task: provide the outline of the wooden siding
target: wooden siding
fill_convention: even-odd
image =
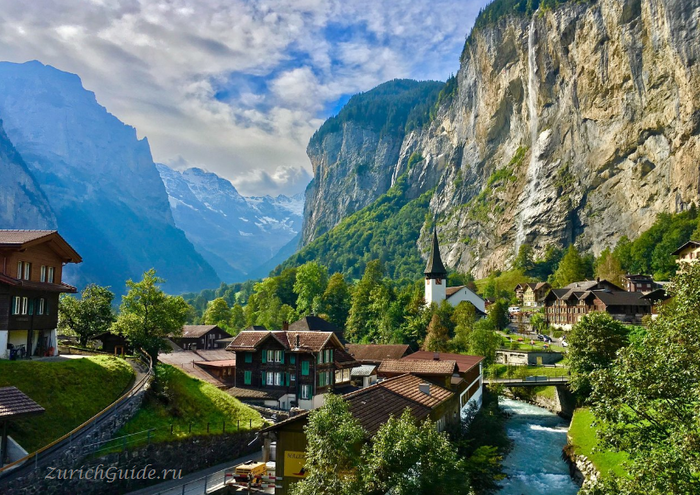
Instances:
[[[46,245],[36,245],[22,252],[18,251],[7,251],[0,254],[0,269],[5,269],[4,274],[14,278],[24,278],[16,272],[18,272],[18,261],[31,262],[30,281],[41,282],[41,266],[52,267],[55,269],[54,280],[54,284],[60,284],[62,280],[62,260],[53,250]]]

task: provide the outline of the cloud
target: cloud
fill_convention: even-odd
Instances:
[[[303,167],[284,166],[278,168],[271,174],[264,170],[259,169],[254,170],[232,182],[242,195],[278,195],[281,187],[287,187],[293,190],[303,190],[312,178],[310,173]]]
[[[0,1],[0,59],[21,62],[34,59],[80,75],[86,88],[95,92],[99,102],[125,122],[136,127],[140,136],[148,136],[155,160],[168,163],[178,158],[213,171],[235,182],[263,188],[270,193],[303,191],[302,176],[279,172],[283,170],[311,170],[305,150],[309,138],[327,116],[325,112],[346,95],[365,91],[391,78],[444,79],[456,70],[464,38],[485,0],[397,0],[393,2],[324,0],[271,0],[265,3],[242,0],[37,0],[30,2]]]

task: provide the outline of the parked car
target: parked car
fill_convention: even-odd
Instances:
[[[517,306],[512,306],[508,308],[509,313],[513,314],[515,313],[519,313],[521,310],[521,308]]]
[[[564,347],[568,347],[568,343],[564,340],[562,340],[561,345]]]
[[[543,340],[548,343],[552,343],[552,338],[546,335],[543,335]]]
[[[541,334],[537,334],[536,338],[541,341],[545,341],[545,336]]]

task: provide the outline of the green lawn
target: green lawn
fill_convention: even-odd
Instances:
[[[207,434],[207,424],[209,424],[209,434],[221,434],[225,424],[226,432],[236,432],[240,420],[240,431],[258,429],[263,426],[263,420],[259,413],[212,385],[189,376],[175,367],[164,364],[160,364],[155,367],[156,379],[140,410],[115,436],[121,436],[154,429],[150,437],[150,442],[162,442],[185,438],[190,436]],[[149,440],[145,435],[133,436],[133,441],[128,443],[133,446],[145,443]]]
[[[528,376],[548,376],[552,377],[568,375],[568,369],[560,367],[524,366],[517,366],[502,364],[493,364],[485,370],[485,378],[524,378]]]
[[[595,418],[592,412],[587,408],[580,408],[575,411],[570,427],[569,432],[570,441],[574,447],[574,453],[581,455],[585,455],[596,467],[603,477],[607,476],[611,473],[621,476],[626,476],[627,474],[622,464],[628,459],[627,454],[623,452],[599,451],[597,448],[598,444],[598,440],[596,436],[596,427],[592,424]]]
[[[518,342],[518,337],[514,335],[507,336],[499,332],[501,339],[501,348],[510,350],[533,351],[543,351],[544,349],[545,342],[537,340],[534,336],[531,338],[523,338],[523,342]],[[565,348],[561,346],[553,344],[548,344],[548,350],[560,352],[566,352]],[[530,344],[532,340],[533,344]]]
[[[0,360],[0,386],[15,386],[44,408],[46,412],[40,416],[31,417],[10,423],[9,434],[27,451],[32,452],[69,432],[116,400],[132,382],[134,373],[130,365],[124,360],[108,356],[95,356],[86,358],[52,362],[42,361],[14,361]]]

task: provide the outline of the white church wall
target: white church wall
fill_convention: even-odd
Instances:
[[[484,313],[486,312],[485,301],[480,297],[469,289],[465,287],[454,294],[448,299],[451,305],[456,307],[459,303],[464,301],[472,303],[478,310]]]

